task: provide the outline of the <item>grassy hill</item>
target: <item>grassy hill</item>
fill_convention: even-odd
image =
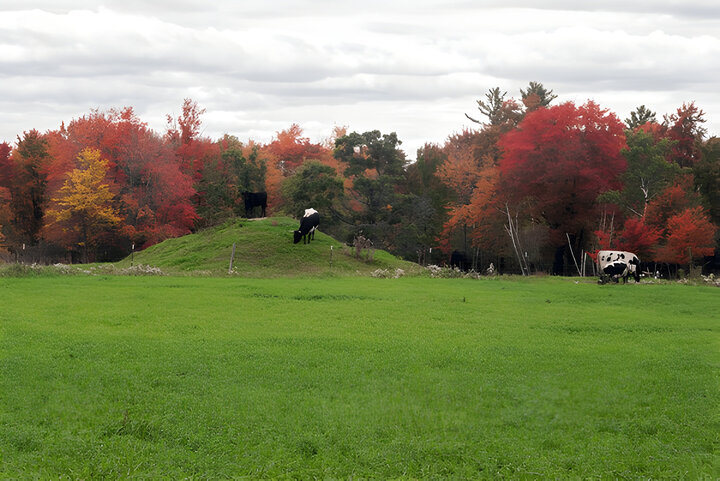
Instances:
[[[216,227],[178,238],[170,239],[135,254],[117,263],[116,267],[128,267],[132,263],[158,267],[168,272],[208,271],[212,274],[227,274],[232,251],[232,244],[236,244],[233,273],[244,276],[256,276],[337,275],[368,274],[377,269],[402,269],[409,273],[421,270],[416,264],[401,260],[384,251],[376,250],[372,262],[356,259],[350,249],[332,237],[316,231],[315,240],[309,244],[292,244],[292,231],[298,228],[298,221],[285,217],[273,217],[255,220],[235,219]]]

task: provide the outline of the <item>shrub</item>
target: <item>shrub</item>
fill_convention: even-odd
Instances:
[[[159,268],[141,264],[121,269],[116,268],[113,264],[104,264],[87,268],[62,264],[56,264],[47,266],[38,264],[26,264],[14,263],[0,268],[0,277],[56,276],[77,275],[131,275],[135,276],[156,275],[165,275],[165,273]]]
[[[398,268],[393,271],[386,269],[377,269],[371,273],[371,276],[377,278],[399,278],[404,276],[406,272],[402,269]]]
[[[478,272],[471,270],[466,272],[461,270],[456,267],[451,268],[447,267],[442,267],[435,265],[431,265],[426,268],[430,276],[434,278],[461,278],[480,279],[482,275]]]

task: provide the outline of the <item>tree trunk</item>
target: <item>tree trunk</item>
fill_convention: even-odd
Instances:
[[[505,227],[506,231],[510,235],[512,242],[518,261],[521,272],[523,276],[527,276],[529,274],[523,263],[523,258],[521,255],[522,248],[519,244],[519,237],[517,231],[517,224],[513,224],[513,223],[508,206],[506,202],[506,212],[508,219],[508,223]]]
[[[564,261],[566,246],[563,245],[556,248],[552,269],[552,275],[564,275]]]

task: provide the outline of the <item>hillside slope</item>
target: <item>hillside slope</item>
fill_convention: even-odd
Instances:
[[[377,269],[402,269],[409,273],[418,272],[421,268],[414,263],[403,261],[384,251],[376,250],[372,263],[356,259],[349,248],[333,238],[320,232],[316,232],[315,240],[309,244],[292,244],[292,233],[298,226],[298,221],[285,217],[274,217],[255,220],[235,219],[218,226],[178,238],[170,239],[135,254],[117,263],[117,267],[126,267],[133,263],[158,267],[168,272],[208,271],[212,274],[227,274],[233,243],[237,244],[233,265],[233,274],[256,277],[311,275],[348,275],[359,274],[366,275]]]

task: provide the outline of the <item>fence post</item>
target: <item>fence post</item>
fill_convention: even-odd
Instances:
[[[232,252],[229,265],[228,274],[231,274],[232,272],[233,263],[236,247],[236,243],[233,243],[232,250]]]

